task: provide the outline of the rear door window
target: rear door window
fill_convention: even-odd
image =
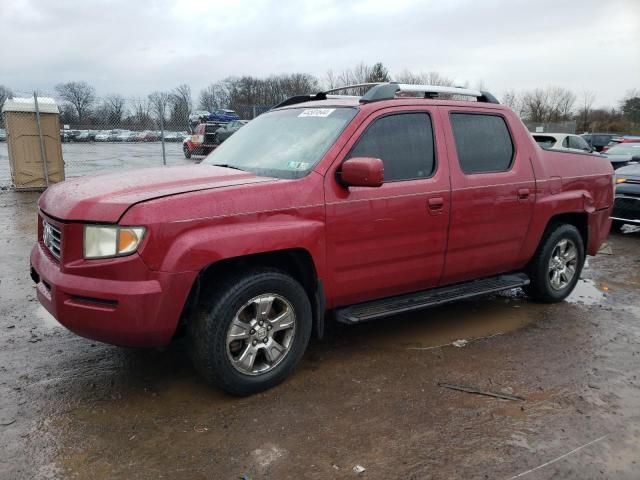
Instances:
[[[358,157],[371,157],[380,158],[384,164],[384,181],[397,181],[431,177],[435,169],[435,159],[433,133],[431,120],[428,113],[400,113],[385,116],[374,121],[362,135],[350,153],[349,158]]]
[[[452,113],[450,117],[454,136],[459,164],[464,173],[471,174],[506,171],[510,169],[514,158],[514,146],[504,118],[497,115],[466,113]]]

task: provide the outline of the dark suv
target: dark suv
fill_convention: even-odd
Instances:
[[[593,133],[589,134],[585,134],[581,135],[587,142],[588,144],[598,152],[601,152],[609,143],[613,138],[621,136],[619,134],[613,133]]]

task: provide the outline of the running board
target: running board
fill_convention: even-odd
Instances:
[[[523,273],[516,273],[487,278],[418,292],[399,296],[391,297],[353,305],[335,310],[336,318],[340,323],[355,324],[389,316],[437,306],[451,302],[475,297],[528,285],[530,281],[527,275]]]

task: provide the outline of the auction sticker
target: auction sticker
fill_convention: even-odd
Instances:
[[[297,116],[299,117],[328,117],[336,108],[314,108],[312,109],[306,109]]]
[[[306,170],[311,165],[307,162],[299,162],[291,161],[289,162],[288,163],[288,168],[294,170]]]

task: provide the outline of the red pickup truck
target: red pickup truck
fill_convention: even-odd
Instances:
[[[40,197],[38,238],[31,255],[31,272],[40,302],[68,329],[88,338],[123,346],[162,346],[184,333],[194,365],[206,378],[232,394],[242,395],[266,389],[282,381],[300,360],[312,334],[322,336],[326,317],[352,324],[520,286],[536,301],[559,302],[574,289],[587,255],[595,255],[609,231],[613,196],[612,167],[606,158],[590,154],[547,151],[538,146],[516,114],[483,91],[389,83],[372,86],[362,97],[333,95],[329,92],[292,98],[246,125],[197,166],[150,169],[74,179],[51,187]]]

